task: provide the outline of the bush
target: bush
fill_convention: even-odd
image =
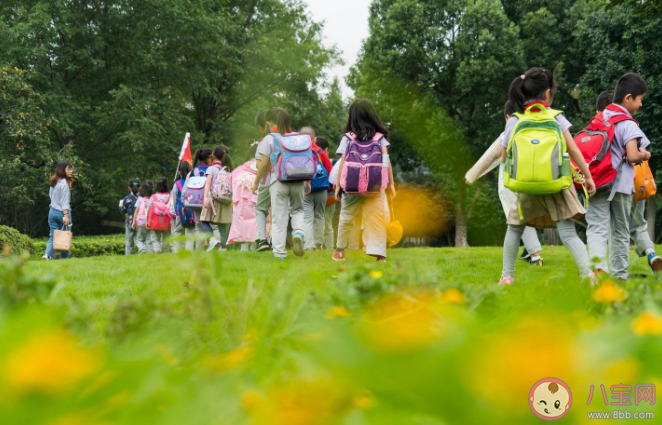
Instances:
[[[32,253],[34,252],[34,248],[33,241],[27,236],[22,234],[16,229],[6,226],[0,226],[0,250],[4,251],[6,246],[11,248],[12,253],[21,253],[25,251]]]
[[[76,236],[74,233],[71,255],[78,258],[88,257],[114,255],[122,255],[124,252],[124,234],[96,236]],[[34,241],[34,253],[40,255],[45,251],[48,239],[40,239]]]

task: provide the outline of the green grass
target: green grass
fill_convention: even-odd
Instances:
[[[0,387],[13,389],[19,395],[0,403],[0,414],[14,423],[49,424],[55,418],[80,423],[137,424],[141,423],[300,424],[526,424],[539,422],[526,405],[527,392],[536,380],[554,375],[569,384],[576,398],[566,423],[583,423],[586,411],[614,410],[597,403],[585,406],[590,385],[636,384],[659,379],[662,342],[656,328],[662,290],[643,259],[632,256],[631,273],[650,275],[614,286],[628,293],[622,300],[595,301],[595,290],[579,280],[577,268],[565,247],[544,247],[545,268],[534,268],[518,260],[516,282],[512,287],[497,287],[501,266],[501,249],[492,248],[392,250],[387,264],[381,266],[359,252],[348,253],[347,263],[333,263],[328,252],[315,252],[281,262],[266,254],[240,252],[98,257],[49,262],[32,260],[23,267],[24,277],[6,274],[22,290],[0,295]],[[30,338],[40,342],[57,329],[67,329],[78,341],[72,354],[55,344],[35,353],[37,365],[51,361],[57,396],[49,391],[46,376],[5,369],[17,351],[30,364]],[[26,296],[36,284],[29,279],[51,275],[56,288],[44,301]],[[58,370],[58,358],[82,356],[76,364],[91,364],[89,371]],[[648,329],[631,325],[645,311],[652,314]],[[13,382],[11,376],[24,376],[27,383]],[[90,352],[102,361],[84,360]]]

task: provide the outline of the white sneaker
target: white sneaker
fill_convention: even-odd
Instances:
[[[208,246],[207,252],[210,252],[215,249],[219,246],[221,245],[221,241],[218,240],[214,238],[211,238],[209,244],[209,248]]]
[[[46,254],[44,254],[41,258],[45,260],[52,260],[52,258]]]

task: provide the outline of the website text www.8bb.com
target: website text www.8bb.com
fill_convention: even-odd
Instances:
[[[645,419],[655,419],[655,416],[653,412],[633,412],[616,410],[612,412],[587,412],[588,419]]]

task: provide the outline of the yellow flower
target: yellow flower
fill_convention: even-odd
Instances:
[[[253,348],[250,346],[243,346],[221,355],[213,356],[209,356],[202,361],[202,367],[211,370],[218,372],[225,372],[237,369],[243,366],[252,358],[253,352]]]
[[[653,335],[658,336],[662,335],[662,318],[655,313],[651,312],[644,312],[632,322],[631,327],[634,333],[641,336],[646,335]]]
[[[338,306],[334,306],[328,311],[326,315],[327,319],[334,319],[340,317],[345,318],[349,318],[353,316],[354,315],[345,308],[346,307]]]
[[[594,301],[599,302],[605,304],[610,304],[619,301],[619,302],[624,300],[626,295],[626,291],[618,286],[611,280],[606,280],[595,290],[592,297]]]
[[[159,354],[162,361],[167,364],[171,365],[175,365],[179,363],[179,359],[173,356],[172,355],[172,350],[163,344],[160,344],[155,347],[155,351]]]
[[[374,397],[372,393],[369,390],[365,389],[358,392],[354,397],[352,401],[353,406],[360,409],[365,410],[372,408],[375,404]]]
[[[47,424],[50,425],[112,425],[108,422],[103,422],[93,418],[92,416],[86,413],[76,413],[72,414],[68,414],[52,421]]]
[[[57,394],[70,389],[81,381],[89,377],[101,367],[101,360],[96,352],[79,346],[77,342],[73,337],[61,330],[56,330],[49,333],[33,336],[25,342],[6,358],[4,373],[9,387],[19,394],[33,391],[53,394]]]
[[[383,277],[383,272],[376,270],[372,270],[369,274],[370,277],[374,279],[379,279]]]
[[[450,288],[442,293],[441,298],[442,301],[451,304],[463,304],[466,302],[464,294],[458,290],[454,288]]]
[[[336,382],[321,380],[317,381],[297,381],[281,384],[268,389],[264,398],[258,393],[253,391],[245,393],[242,397],[242,402],[251,416],[255,425],[320,425],[335,423],[351,410],[353,401],[348,391]]]

